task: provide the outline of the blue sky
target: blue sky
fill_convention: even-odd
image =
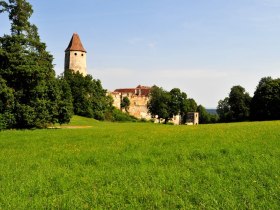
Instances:
[[[227,96],[232,86],[241,85],[252,95],[260,79],[265,76],[279,77],[280,71],[280,0],[122,0],[87,0],[79,1],[75,0],[43,1],[31,0],[34,11],[31,22],[37,24],[42,41],[47,43],[48,49],[54,56],[55,69],[58,75],[63,72],[64,52],[74,31],[78,33],[87,51],[87,59],[88,73],[101,80],[105,89],[112,90],[117,88],[134,87],[140,84],[151,86],[155,84],[169,90],[175,87],[179,88],[199,103],[209,108],[215,108],[219,100]],[[3,13],[0,17],[1,34],[8,33],[9,27],[7,18]]]

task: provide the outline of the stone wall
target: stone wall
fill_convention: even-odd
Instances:
[[[78,72],[78,71],[84,75],[85,77],[87,74],[87,72],[86,67],[87,69],[86,60],[86,54],[85,52],[77,51],[67,51],[65,55],[65,69],[70,69],[76,71],[74,72]]]

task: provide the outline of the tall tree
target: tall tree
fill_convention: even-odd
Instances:
[[[169,106],[170,100],[170,94],[166,91],[161,88],[160,88],[156,86],[151,87],[150,98],[148,105],[149,112],[150,112],[153,117],[157,117],[158,120],[161,121],[161,119],[164,119],[164,122],[167,123],[170,117],[170,110]]]
[[[224,122],[239,121],[244,121],[249,119],[250,113],[250,107],[251,99],[250,95],[246,92],[244,88],[238,85],[239,86],[233,86],[230,91],[229,96],[224,99],[219,101],[217,109],[217,113],[219,114],[220,120],[220,121]]]
[[[14,89],[15,106],[14,110],[15,122],[15,127],[19,128],[42,127],[46,127],[48,124],[57,122],[58,112],[59,106],[57,105],[60,97],[57,95],[55,74],[52,63],[53,59],[52,55],[46,51],[46,45],[40,41],[37,27],[29,22],[29,19],[33,12],[31,4],[24,0],[10,0],[8,1],[0,1],[1,12],[8,12],[11,23],[11,35],[5,35],[0,38],[0,75],[6,82],[8,87]]]
[[[15,122],[15,119],[13,113],[15,104],[13,91],[14,90],[6,86],[6,81],[0,77],[0,129],[12,128]]]
[[[239,86],[233,86],[230,91],[228,103],[229,103],[230,109],[232,113],[232,121],[242,121],[247,120],[249,119],[250,111],[250,105],[251,99],[250,95],[246,92],[245,93],[245,88],[241,87],[243,86],[237,85]]]
[[[170,96],[169,109],[170,111],[169,112],[170,118],[179,114],[181,110],[180,107],[181,109],[182,99],[183,101],[181,90],[178,88],[174,88],[169,92]]]
[[[94,80],[90,74],[84,77],[81,73],[70,70],[66,70],[64,74],[65,79],[69,85],[72,94],[73,100],[74,113],[78,115],[97,119],[98,120],[104,120],[106,117],[106,112],[112,112],[112,99],[108,96],[106,94],[107,91],[102,87],[100,80]]]
[[[197,108],[197,112],[199,112],[199,123],[204,124],[206,124],[210,122],[211,121],[210,116],[210,114],[206,111],[205,107],[204,107],[201,105],[200,104]]]
[[[271,77],[265,77],[260,80],[260,81],[257,87],[252,100],[251,105],[251,116],[253,120],[273,120],[280,119],[280,78],[276,79],[272,79]]]
[[[232,119],[232,113],[230,109],[230,106],[228,102],[229,98],[227,96],[224,100],[220,100],[218,103],[217,110],[217,112],[219,116],[219,120],[222,122],[230,122]]]

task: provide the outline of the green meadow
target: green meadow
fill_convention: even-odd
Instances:
[[[194,126],[183,126],[161,125],[149,123],[113,123],[101,122],[79,117],[74,117],[71,125],[58,129],[32,130],[12,130],[0,132],[0,209],[139,209],[279,209],[280,205],[280,121],[204,125]]]

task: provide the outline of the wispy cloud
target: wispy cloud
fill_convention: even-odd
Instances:
[[[150,42],[150,44],[149,42],[147,46],[151,49],[155,49],[157,46],[157,42]]]

